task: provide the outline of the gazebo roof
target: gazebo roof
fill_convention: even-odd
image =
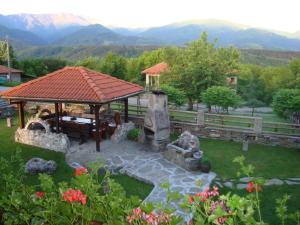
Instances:
[[[155,65],[142,71],[142,74],[156,75],[161,73],[165,71],[169,68],[169,65],[167,63],[163,62],[160,63]]]
[[[138,85],[98,72],[82,67],[66,67],[62,69],[10,89],[1,93],[1,98],[14,99],[18,99],[42,101],[51,101],[96,103],[103,103],[136,95],[143,92],[144,88]]]

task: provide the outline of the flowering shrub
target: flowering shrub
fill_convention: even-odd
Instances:
[[[69,201],[70,203],[77,202],[78,202],[84,205],[86,204],[86,195],[85,195],[79,190],[68,189],[65,193],[64,191],[63,199],[64,197],[64,201]]]
[[[193,217],[190,221],[190,224],[243,224],[244,221],[249,221],[256,222],[253,218],[254,214],[253,205],[251,201],[236,195],[226,194],[228,195],[220,195],[217,187],[213,187],[211,191],[208,187],[202,192],[197,193],[194,195],[187,196],[185,203],[184,202],[183,207],[187,209],[192,213]]]
[[[79,176],[83,174],[87,174],[88,172],[87,168],[83,167],[78,167],[80,168],[76,168],[75,171],[75,176]]]
[[[241,197],[235,194],[229,193],[225,195],[220,195],[218,188],[214,186],[211,191],[208,187],[202,192],[187,196],[182,206],[190,212],[193,218],[189,222],[190,225],[200,225],[223,224],[232,225],[239,224],[250,225],[257,224],[261,225],[266,224],[263,220],[260,207],[260,203],[259,192],[263,191],[264,179],[253,179],[253,180],[249,182],[244,191],[249,193],[246,197]],[[285,195],[283,198],[277,199],[277,204],[276,211],[277,215],[280,220],[282,225],[284,225],[287,219],[295,222],[295,224],[300,225],[300,211],[288,214],[286,204],[289,197]],[[244,163],[245,159],[243,156],[234,159],[234,161],[240,165],[240,171],[236,174],[239,176],[244,175],[242,176],[253,177],[254,167],[251,165],[247,165]]]
[[[89,169],[83,168],[75,169],[75,174],[70,183],[63,182],[58,184],[54,183],[50,175],[43,174],[39,175],[40,184],[35,187],[24,185],[24,163],[17,153],[10,161],[0,158],[0,183],[5,185],[0,186],[0,223],[11,225],[18,224],[36,224],[58,225],[62,224],[69,225],[77,224],[86,225],[97,225],[101,224],[116,225],[132,224],[137,225],[171,225],[184,224],[183,218],[174,214],[175,209],[171,207],[171,202],[182,200],[182,196],[175,192],[171,192],[169,183],[161,185],[167,192],[167,200],[163,204],[143,203],[137,198],[128,198],[123,188],[110,178],[110,174],[106,173],[103,180],[99,181],[98,171],[102,165],[94,164]],[[208,188],[196,194],[185,196],[182,206],[192,216],[188,224],[201,225],[223,224],[230,225],[243,224],[248,225],[265,224],[260,211],[260,201],[259,194],[263,189],[263,179],[252,179],[245,188],[246,198],[230,193],[224,195],[220,194],[218,187]],[[295,224],[300,225],[300,212],[289,213],[286,206],[289,196],[285,195],[277,200],[276,213],[282,225],[289,220]],[[234,160],[241,165],[240,175],[252,176],[254,168],[250,165],[245,165],[243,156]]]
[[[142,211],[143,210],[139,207],[132,210],[132,214],[127,217],[128,223],[131,224],[137,225],[144,224],[151,224],[156,225],[160,224],[163,225],[172,224],[172,217],[170,214],[163,212],[155,212],[154,210],[147,214],[146,212]]]

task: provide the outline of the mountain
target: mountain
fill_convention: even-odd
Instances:
[[[85,46],[92,45],[146,45],[159,44],[159,41],[154,38],[127,36],[121,35],[99,24],[96,24],[82,27],[76,31],[52,43],[56,45],[66,46],[70,46],[85,45]]]
[[[5,15],[0,15],[0,24],[10,28],[23,30],[32,32],[37,35],[48,41],[54,40],[57,35],[61,37],[74,31],[83,26],[86,26],[92,24],[99,23],[99,21],[93,19],[89,19],[76,15],[65,13],[59,14],[18,14],[3,16]]]
[[[293,34],[294,37],[300,39],[300,30],[296,32]]]
[[[198,21],[186,21],[149,29],[137,35],[142,37],[153,38],[159,37],[162,42],[166,44],[183,45],[198,38],[202,32],[207,32],[211,41],[217,37],[219,45],[223,46],[234,45],[240,48],[249,48],[268,49],[285,50],[300,51],[300,40],[294,39],[265,30],[250,28],[246,26],[235,24],[233,23],[215,20],[202,20]]]
[[[30,32],[16,29],[10,29],[4,26],[0,25],[0,40],[5,40],[8,36],[9,38],[9,40],[17,50],[20,49],[22,49],[33,46],[39,46],[45,44],[45,42],[41,38],[34,34]]]
[[[145,31],[150,28],[130,28],[114,27],[109,27],[111,30],[121,35],[128,36],[138,36],[140,32],[141,33]]]
[[[77,46],[92,46],[99,45],[103,46],[114,45],[130,45],[134,46],[141,45],[149,46],[168,45],[174,45],[181,46],[191,41],[198,39],[202,32],[207,32],[210,40],[217,38],[219,46],[225,46],[234,45],[239,48],[266,49],[300,51],[300,31],[294,34],[268,30],[264,29],[256,29],[245,25],[219,20],[191,20],[179,22],[159,27],[149,28],[139,28],[135,29],[115,27],[107,27],[100,25],[98,21],[71,14],[32,14],[0,15],[1,39],[6,35],[8,35],[15,47],[21,49],[28,47],[44,45],[56,47]]]

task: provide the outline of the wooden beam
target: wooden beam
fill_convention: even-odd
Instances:
[[[59,133],[59,103],[55,103],[55,114],[56,128],[56,133]]]
[[[24,104],[23,102],[19,102],[18,105],[18,112],[19,122],[19,126],[22,130],[25,126],[24,113]]]
[[[99,152],[100,152],[100,122],[99,115],[100,105],[95,105],[94,109],[95,117],[96,132],[95,136],[96,135],[95,137],[96,141],[96,151]]]
[[[125,98],[124,101],[124,122],[127,123],[128,123],[128,98]]]
[[[63,105],[62,104],[64,103],[59,103],[59,114],[62,118],[63,114]]]

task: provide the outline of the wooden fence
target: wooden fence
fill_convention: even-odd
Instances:
[[[300,136],[300,124],[285,123],[273,122],[264,122],[262,117],[257,117],[229,115],[206,113],[203,111],[193,112],[195,111],[183,111],[179,110],[169,109],[170,120],[174,122],[180,122],[198,125],[209,128],[220,129],[236,130],[241,131],[248,131],[253,133],[262,134],[274,134],[283,135]],[[129,105],[129,115],[134,116],[139,116],[143,117],[147,111],[147,107],[138,105]],[[119,111],[123,111],[124,104],[118,103],[111,103],[111,109]]]

